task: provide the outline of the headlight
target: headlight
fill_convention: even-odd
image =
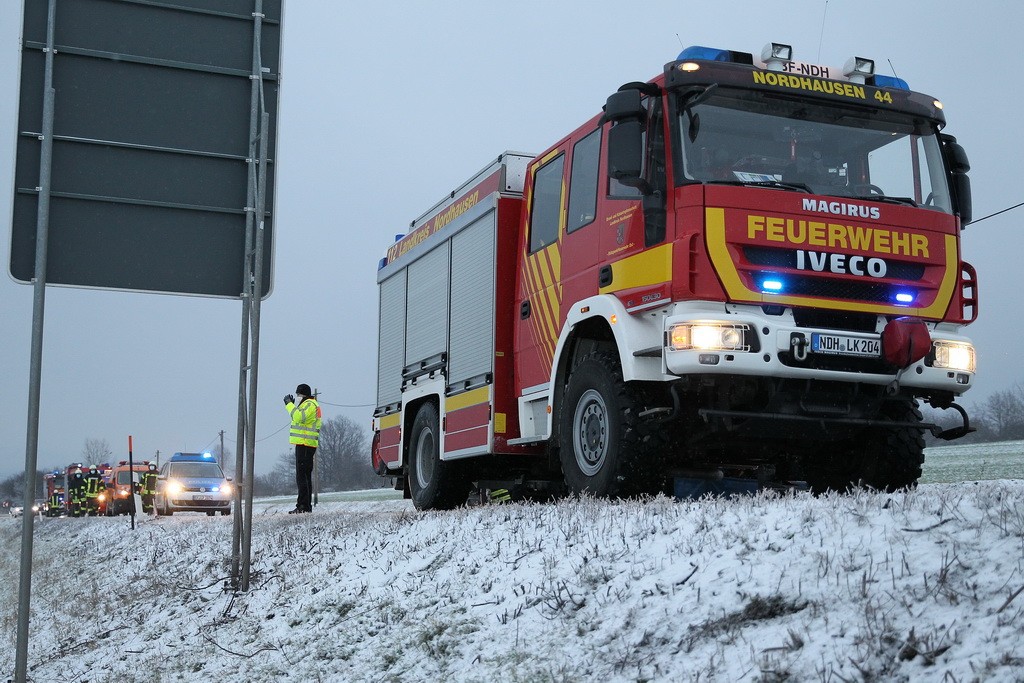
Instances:
[[[99,502],[104,502],[106,499],[106,494],[102,493],[99,493],[97,497]]]
[[[224,494],[228,495],[232,494],[233,489],[230,483],[224,482],[220,487],[220,492]]]
[[[750,347],[747,341],[749,326],[744,324],[709,322],[695,322],[673,325],[669,330],[669,347],[673,350],[688,350],[749,351]]]
[[[968,343],[947,341],[933,341],[934,356],[933,367],[975,373],[976,363],[975,350],[972,344]]]
[[[178,495],[182,493],[183,489],[182,485],[178,482],[174,481],[168,481],[166,488],[166,493],[170,495]]]

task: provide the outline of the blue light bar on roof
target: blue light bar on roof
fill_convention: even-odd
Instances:
[[[691,46],[683,49],[678,55],[677,60],[697,60],[718,61],[727,62],[731,61],[731,51],[700,46]]]
[[[910,89],[907,83],[900,78],[876,74],[873,78],[875,87],[886,87],[900,89],[909,91]]]

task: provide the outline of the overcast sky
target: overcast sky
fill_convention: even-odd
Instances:
[[[359,3],[328,0],[286,0],[277,165],[275,293],[263,304],[257,428],[257,471],[267,470],[288,447],[281,397],[303,381],[320,390],[326,417],[346,415],[368,429],[376,393],[376,260],[410,221],[504,150],[539,152],[597,112],[608,95],[624,82],[651,79],[684,43],[756,52],[768,41],[791,43],[797,60],[839,66],[852,55],[874,58],[881,72],[892,73],[944,102],[948,126],[970,155],[976,218],[1024,201],[1019,166],[1024,155],[1024,137],[1016,124],[1024,107],[1018,31],[1024,24],[1024,3],[991,0],[910,2],[885,0],[710,3],[687,1],[491,2],[487,0]],[[38,460],[42,468],[80,460],[85,439],[106,439],[117,457],[126,457],[128,435],[133,435],[136,459],[207,447],[225,430],[227,447],[234,451],[241,305],[237,301],[49,287],[46,302]],[[965,401],[968,405],[1024,379],[1018,350],[1023,208],[967,228],[963,255],[979,270],[981,319],[968,329],[979,349],[979,379]],[[0,275],[0,477],[24,469],[33,289]],[[0,113],[0,262],[9,270],[9,243],[20,44],[20,0],[1,0],[0,9]]]

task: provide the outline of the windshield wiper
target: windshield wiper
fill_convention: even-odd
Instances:
[[[775,188],[809,193],[814,194],[808,185],[801,183],[765,180],[765,181],[720,180],[708,180],[705,184],[714,184],[744,186],[753,186]]]
[[[918,205],[916,201],[908,197],[893,197],[882,195],[873,194],[871,195],[853,195],[852,198],[886,203],[906,205],[917,207]]]

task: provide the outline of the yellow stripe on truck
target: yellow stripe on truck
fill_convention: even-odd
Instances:
[[[610,285],[599,289],[599,293],[604,294],[629,289],[664,283],[670,281],[672,277],[672,243],[668,243],[625,258],[611,264],[612,274],[612,280]]]

